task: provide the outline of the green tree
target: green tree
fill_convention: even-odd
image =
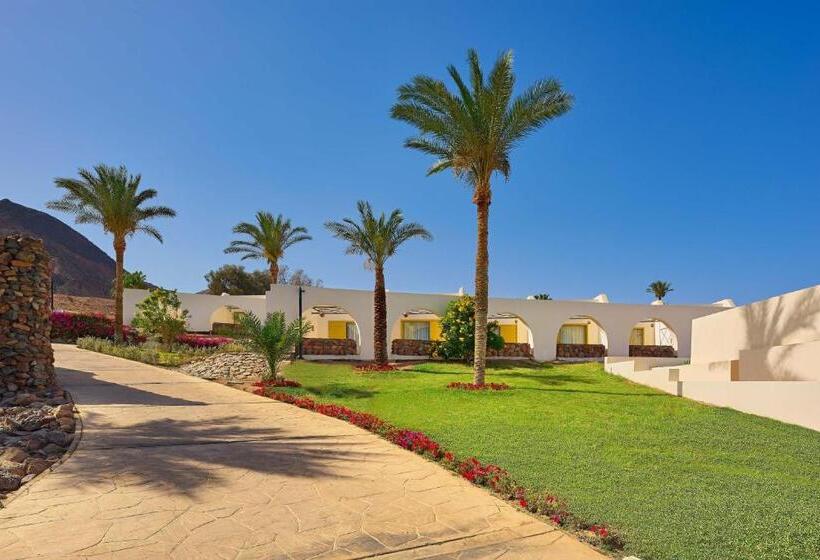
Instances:
[[[90,170],[78,169],[79,178],[55,178],[55,185],[66,191],[61,199],[47,202],[48,208],[73,214],[77,224],[97,224],[113,236],[113,246],[115,254],[115,340],[122,340],[124,269],[124,256],[127,240],[137,232],[146,233],[160,242],[164,241],[159,231],[147,222],[157,217],[173,217],[177,214],[173,209],[163,206],[145,206],[147,202],[157,196],[157,191],[151,188],[140,190],[141,175],[130,175],[125,166],[116,167],[100,164]]]
[[[370,203],[361,200],[357,203],[358,221],[346,217],[340,222],[328,222],[324,225],[335,237],[349,243],[345,253],[355,255],[363,255],[367,257],[366,265],[375,272],[374,300],[374,359],[377,364],[386,364],[388,360],[387,339],[386,301],[384,270],[385,262],[395,254],[401,245],[412,238],[418,237],[427,240],[432,240],[432,235],[420,224],[412,222],[406,223],[400,209],[394,209],[388,217],[383,212],[378,218],[374,215]]]
[[[240,316],[239,321],[248,346],[253,351],[264,357],[268,364],[269,372],[263,376],[263,380],[270,380],[281,376],[279,372],[281,363],[293,350],[296,345],[312,328],[310,324],[298,319],[288,323],[283,312],[274,312],[267,315],[264,322],[254,314],[250,312]]]
[[[662,301],[670,292],[674,290],[672,286],[669,282],[663,281],[658,280],[650,283],[646,290],[646,292],[654,295],[658,299],[656,300]]]
[[[398,100],[391,110],[392,117],[410,124],[418,129],[419,135],[406,141],[405,146],[435,156],[437,160],[428,171],[428,175],[450,169],[458,179],[464,180],[472,188],[472,200],[477,210],[477,241],[475,265],[475,327],[474,382],[483,385],[486,360],[486,341],[488,305],[488,219],[492,195],[491,180],[495,172],[507,179],[511,171],[510,155],[514,146],[547,122],[567,112],[572,107],[573,97],[564,91],[557,80],[550,78],[538,81],[517,97],[513,98],[515,80],[511,50],[501,54],[485,79],[477,53],[471,49],[467,54],[470,71],[470,86],[466,84],[457,69],[452,65],[446,68],[456,87],[456,92],[451,92],[443,81],[422,74],[398,89]]]
[[[320,287],[324,284],[321,279],[315,279],[311,277],[302,269],[296,269],[292,273],[287,265],[281,265],[279,273],[279,283],[296,286],[313,287]]]
[[[138,271],[129,272],[124,270],[123,283],[124,288],[135,289],[148,289],[150,285],[144,272],[137,270]]]
[[[168,348],[174,343],[179,335],[184,333],[189,312],[181,308],[181,303],[176,290],[168,290],[159,288],[154,290],[141,302],[136,305],[137,310],[131,324],[144,333],[158,337],[163,345]]]
[[[270,284],[277,284],[279,280],[279,262],[288,248],[297,243],[311,239],[305,227],[293,227],[290,220],[285,218],[280,214],[275,217],[269,212],[259,211],[256,215],[256,224],[244,222],[237,224],[232,232],[248,236],[249,240],[235,240],[231,242],[229,247],[224,250],[225,253],[238,253],[243,255],[241,260],[250,259],[263,259],[268,262],[270,274]]]
[[[475,341],[475,303],[473,298],[469,296],[463,296],[449,302],[441,322],[441,340],[434,345],[434,355],[449,360],[463,359],[470,360],[473,356]],[[497,322],[489,322],[487,328],[486,343],[489,348],[499,350],[503,348],[504,341],[499,332],[499,328]]]
[[[220,268],[208,272],[205,276],[207,283],[207,293],[214,295],[225,293],[232,295],[258,295],[263,294],[269,289],[270,283],[269,273],[262,270],[248,272],[242,265],[224,265]]]
[[[533,295],[533,299],[538,300],[552,300],[552,297],[547,293],[541,293]]]

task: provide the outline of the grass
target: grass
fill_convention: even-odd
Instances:
[[[369,412],[401,427],[422,430],[460,456],[472,456],[505,467],[524,486],[553,493],[568,501],[573,512],[588,521],[608,523],[626,537],[626,552],[647,559],[699,560],[704,558],[802,560],[820,557],[820,433],[770,420],[670,396],[605,373],[599,364],[548,365],[499,364],[491,368],[487,381],[508,383],[513,390],[497,392],[470,392],[445,389],[450,381],[469,381],[469,369],[461,364],[427,363],[396,373],[354,373],[351,366],[295,362],[285,370],[286,377],[298,380],[304,387],[287,391]]]

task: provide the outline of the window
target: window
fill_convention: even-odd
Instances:
[[[587,325],[563,325],[559,332],[558,342],[561,344],[587,344]]]
[[[354,322],[347,322],[345,326],[346,336],[347,339],[355,340],[358,342],[356,326]]]
[[[629,345],[644,346],[644,328],[633,328],[631,332]]]
[[[402,324],[402,338],[414,340],[430,340],[430,321],[404,321]]]

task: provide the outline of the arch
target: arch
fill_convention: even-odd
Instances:
[[[236,334],[238,327],[238,319],[239,315],[246,312],[242,308],[232,305],[223,305],[216,308],[210,315],[208,320],[209,330],[211,334],[226,335]]]
[[[393,321],[392,325],[388,324],[388,334],[390,353],[394,359],[417,359],[423,357],[427,357],[431,355],[434,342],[441,339],[441,316],[428,308],[415,308],[406,310]]]
[[[519,314],[503,311],[497,311],[488,314],[488,321],[498,324],[498,332],[504,340],[504,348],[499,351],[488,348],[487,357],[492,358],[533,358],[535,344],[532,330],[527,322]]]
[[[305,337],[302,346],[302,354],[308,358],[319,357],[333,359],[339,359],[358,355],[361,351],[361,333],[358,321],[343,307],[336,305],[329,304],[327,305],[314,305],[303,311],[302,320],[311,325],[311,329]]]
[[[629,356],[644,357],[678,357],[678,335],[668,323],[659,318],[649,318],[636,322],[631,329],[629,339]]]
[[[573,315],[564,320],[555,334],[556,358],[560,360],[579,361],[601,360],[607,355],[609,347],[609,338],[605,329],[600,321],[589,315]]]

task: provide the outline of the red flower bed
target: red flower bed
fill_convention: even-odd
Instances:
[[[269,391],[270,386],[259,382],[253,392],[290,404],[328,416],[343,420],[381,436],[401,447],[436,461],[474,484],[486,487],[522,508],[545,517],[555,524],[575,532],[581,538],[596,545],[612,550],[623,549],[623,542],[611,529],[601,524],[589,524],[580,520],[568,511],[566,504],[552,495],[528,490],[517,484],[506,470],[494,464],[485,464],[474,457],[461,460],[423,432],[398,428],[369,413],[358,412],[341,405],[319,403],[310,398],[277,391]]]
[[[447,387],[451,389],[455,389],[471,391],[478,391],[485,390],[500,391],[507,390],[511,387],[504,383],[491,383],[479,384],[463,382],[451,382]]]
[[[233,339],[227,337],[207,335],[189,333],[185,333],[178,336],[176,340],[179,343],[187,345],[193,348],[215,348],[233,342]]]
[[[271,387],[301,387],[300,383],[294,380],[283,379],[281,378],[275,378],[277,379],[270,380],[258,381],[251,384],[261,392],[253,391],[256,393],[264,396],[264,389]]]
[[[114,320],[101,313],[76,313],[65,311],[53,311],[51,315],[51,339],[55,341],[70,342],[75,342],[78,337],[114,338]],[[125,339],[130,342],[144,342],[145,338],[140,335],[133,329],[127,325],[123,325],[123,331]]]
[[[377,372],[398,371],[399,367],[394,365],[388,364],[384,364],[368,363],[354,366],[354,370],[358,372]]]

